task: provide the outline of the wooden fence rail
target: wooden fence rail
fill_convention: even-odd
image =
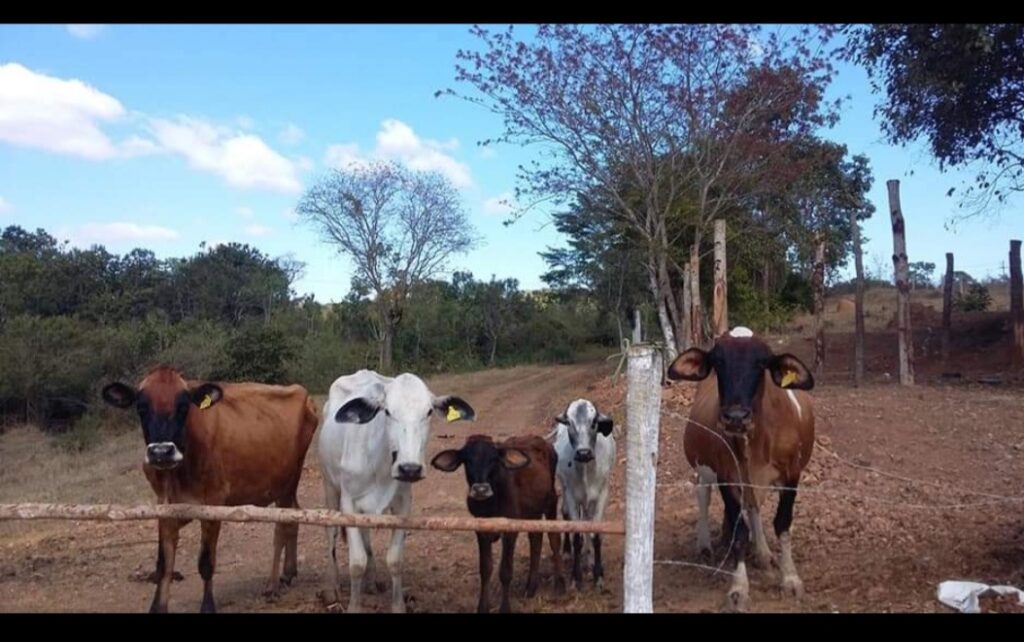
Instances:
[[[162,519],[166,518],[236,522],[302,523],[311,525],[416,530],[443,530],[452,531],[597,533],[615,535],[625,535],[623,522],[588,522],[552,520],[520,520],[501,518],[443,517],[401,517],[386,515],[370,515],[350,514],[324,509],[290,509],[250,506],[212,506],[180,504],[147,505],[135,506],[110,504],[86,505],[21,503],[17,504],[0,504],[0,520],[47,519],[117,521]]]

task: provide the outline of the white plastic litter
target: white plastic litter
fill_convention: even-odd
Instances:
[[[1019,604],[1024,605],[1024,591],[1011,586],[1002,585],[992,586],[981,583],[966,581],[946,581],[939,584],[937,597],[940,602],[957,610],[962,613],[980,613],[979,602],[979,597],[989,591],[993,591],[1000,595],[1017,594]]]

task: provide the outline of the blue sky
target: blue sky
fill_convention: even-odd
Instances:
[[[479,248],[451,263],[478,276],[517,277],[525,289],[540,287],[544,265],[537,252],[562,240],[541,215],[533,215],[508,228],[502,225],[505,210],[499,202],[513,191],[515,168],[536,152],[505,145],[484,153],[475,142],[500,133],[499,117],[459,100],[433,97],[435,90],[454,86],[455,51],[476,46],[465,25],[208,25],[0,25],[0,226],[41,227],[82,247],[98,242],[119,253],[141,245],[164,257],[195,253],[201,242],[248,242],[274,257],[290,253],[307,264],[305,277],[295,286],[322,301],[339,300],[349,288],[350,265],[293,218],[292,210],[305,188],[330,165],[353,158],[387,158],[444,172],[461,189],[470,219],[484,240]],[[886,145],[872,116],[874,100],[862,70],[844,65],[832,92],[853,95],[830,138],[870,157],[876,180],[870,196],[880,212],[865,226],[867,264],[890,268],[891,247],[885,179],[901,179],[910,258],[943,264],[945,251],[955,251],[959,267],[979,276],[1000,270],[1011,236],[1020,236],[1019,216],[1009,209],[1001,217],[944,229],[956,205],[944,192],[961,181],[956,175],[941,175],[923,148],[900,149]]]

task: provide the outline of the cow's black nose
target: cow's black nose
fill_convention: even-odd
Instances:
[[[584,463],[592,461],[595,458],[591,449],[580,449],[575,451],[574,458],[579,462]]]
[[[752,415],[751,410],[747,408],[736,407],[726,410],[720,414],[723,423],[734,426],[744,425],[750,422]]]
[[[471,484],[470,495],[471,498],[480,500],[490,498],[493,494],[493,490],[489,483],[479,483],[477,484]]]
[[[151,458],[161,460],[169,458],[173,453],[173,446],[166,444],[155,444],[148,447]]]
[[[398,466],[399,473],[401,478],[407,480],[418,480],[422,475],[423,466],[417,464],[402,464]]]

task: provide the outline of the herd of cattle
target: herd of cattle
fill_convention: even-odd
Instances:
[[[319,426],[318,447],[326,507],[348,513],[410,515],[413,484],[425,477],[429,429],[435,413],[449,421],[476,419],[469,402],[455,395],[435,395],[419,377],[407,373],[391,378],[366,370],[336,379],[320,414],[304,387],[188,381],[170,366],[152,369],[136,387],[114,382],[103,389],[104,401],[118,408],[136,407],[146,444],[143,470],[160,503],[298,507],[296,495],[306,453]],[[736,569],[727,596],[727,607],[743,611],[750,597],[745,564],[749,541],[753,539],[753,563],[765,567],[773,563],[758,511],[768,488],[779,487],[780,501],[773,525],[781,546],[781,587],[798,597],[803,587],[793,562],[790,532],[797,484],[814,446],[814,418],[809,394],[814,381],[806,366],[791,354],[776,355],[745,327],[719,336],[709,351],[694,348],[683,352],[668,368],[669,379],[700,381],[684,437],[686,457],[699,476],[697,544],[699,553],[711,551],[708,511],[711,486],[718,485],[725,508],[722,536]],[[557,520],[556,477],[561,487],[563,520],[602,520],[617,452],[612,421],[585,398],[570,402],[546,437],[522,436],[496,442],[486,435],[470,435],[462,447],[435,454],[429,465],[443,472],[465,471],[468,510],[473,516]],[[347,543],[350,586],[349,613],[362,610],[362,593],[385,588],[376,578],[369,529],[350,527],[340,533]],[[480,585],[478,612],[488,612],[493,541],[502,538],[500,611],[510,611],[509,592],[517,533],[479,533]],[[167,612],[180,528],[187,520],[160,519],[152,612]],[[267,591],[274,594],[297,575],[297,523],[275,525],[272,566]],[[598,587],[604,578],[600,535],[565,535],[564,552],[571,560],[573,585],[582,589],[584,568],[590,568]],[[202,521],[198,568],[204,584],[201,612],[214,612],[213,584],[220,522]],[[385,560],[391,580],[393,612],[405,612],[402,583],[404,530],[394,530]],[[330,603],[338,602],[337,527],[328,527],[328,585],[322,596]],[[531,533],[527,595],[537,592],[543,534]],[[564,591],[563,540],[558,533],[548,533],[557,591]]]

